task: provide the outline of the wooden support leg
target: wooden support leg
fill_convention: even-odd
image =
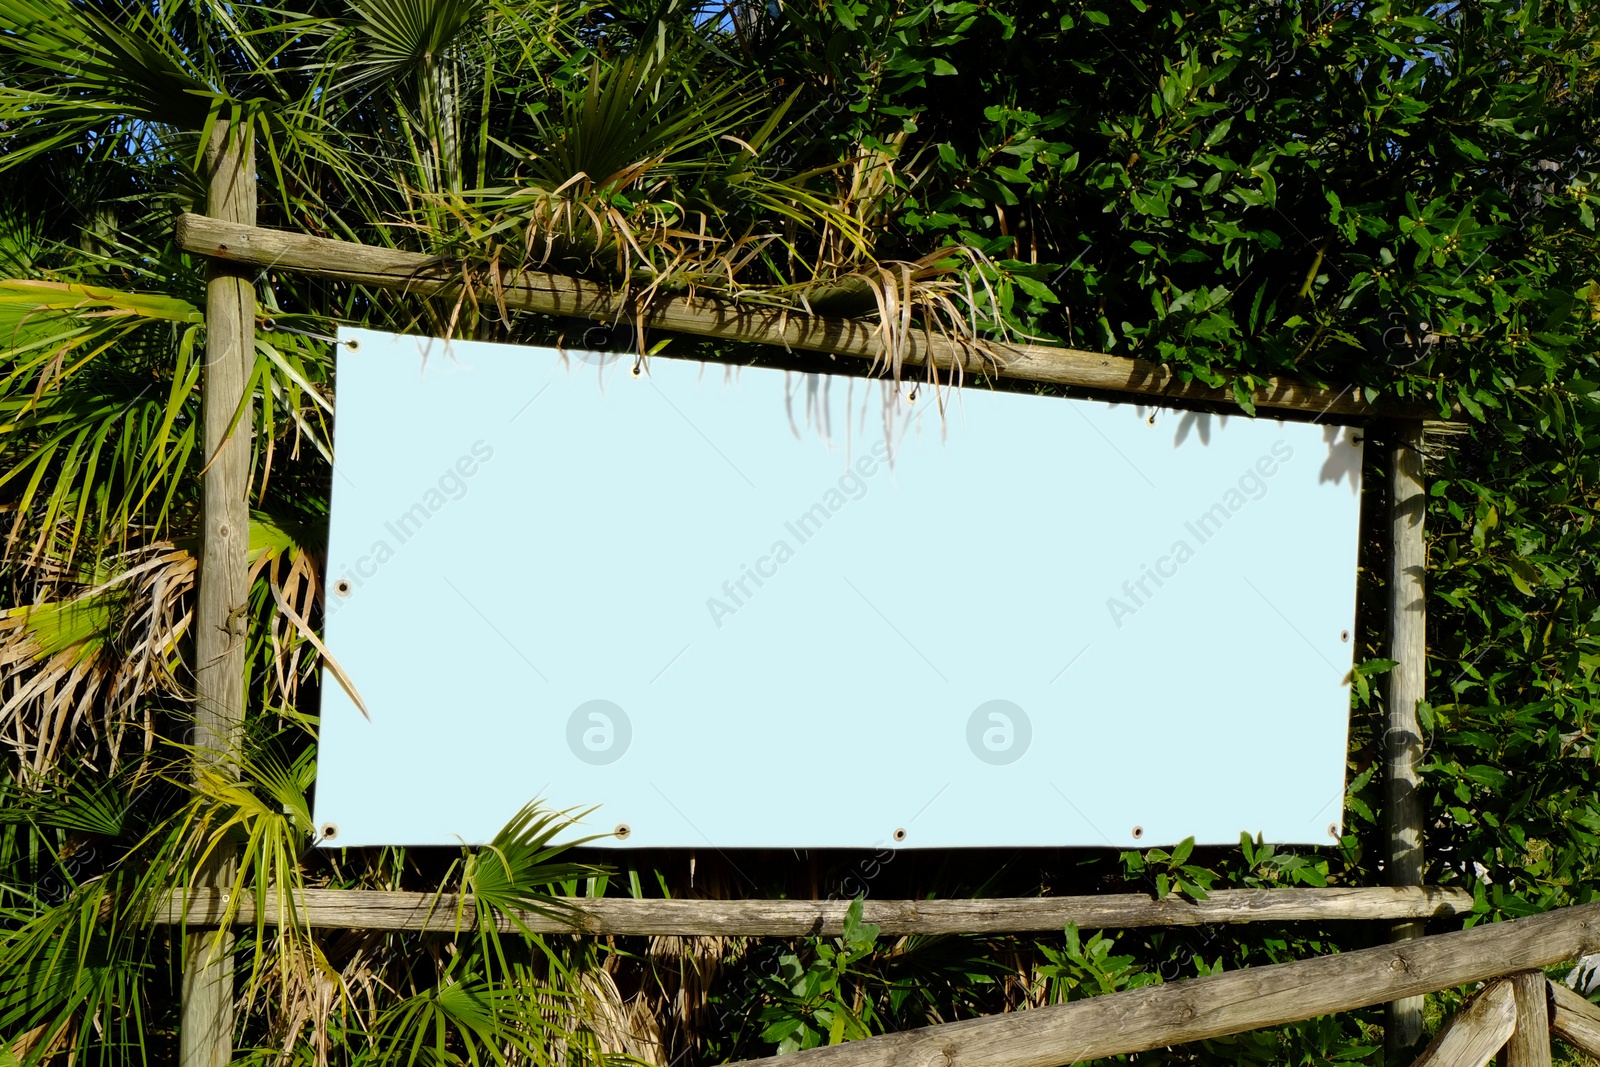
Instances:
[[[1426,550],[1424,524],[1427,500],[1422,455],[1423,432],[1421,422],[1397,425],[1389,453],[1391,511],[1390,622],[1390,658],[1397,662],[1390,675],[1384,749],[1386,780],[1384,820],[1386,833],[1385,874],[1389,886],[1421,885],[1423,873],[1423,817],[1418,768],[1422,747],[1416,707],[1425,697],[1426,670],[1425,585]],[[1397,1064],[1422,1035],[1422,997],[1409,997],[1387,1005],[1385,1028],[1386,1062]],[[1421,937],[1425,929],[1419,921],[1392,925],[1389,940],[1398,941]]]
[[[189,931],[184,960],[180,1030],[180,1067],[221,1067],[232,1060],[232,1034],[234,1018],[234,987],[232,963],[232,929]]]
[[[207,467],[202,477],[201,554],[194,621],[196,721],[194,736],[196,770],[238,774],[232,763],[243,725],[249,530],[248,493],[253,418],[247,410],[233,426],[233,419],[245,397],[254,360],[255,291],[249,269],[214,261],[208,269],[206,358],[202,382],[202,429]],[[221,1067],[232,1060],[234,993],[231,929],[193,934],[185,954],[179,1036],[179,1067]],[[252,128],[218,121],[206,157],[211,172],[207,211],[220,218],[253,225],[257,211]],[[231,887],[235,866],[233,854],[219,846],[196,877],[198,885]]]
[[[1541,971],[1527,971],[1515,975],[1506,980],[1513,986],[1516,1000],[1516,1026],[1502,1053],[1501,1060],[1503,1067],[1551,1067],[1549,983]]]

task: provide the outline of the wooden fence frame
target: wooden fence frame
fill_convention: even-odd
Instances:
[[[1600,902],[1362,950],[1188,979],[1022,1011],[945,1023],[742,1064],[757,1067],[1048,1067],[1226,1036],[1496,979],[1443,1028],[1415,1062],[1418,1067],[1481,1067],[1503,1047],[1507,1067],[1549,1067],[1551,1032],[1589,1055],[1600,1057],[1600,1009],[1563,987],[1548,983],[1540,969],[1600,950]],[[395,892],[306,891],[295,899],[296,915],[257,914],[252,901],[241,901],[234,923],[295,922],[344,928],[427,931],[457,934],[471,927],[469,900],[415,893],[412,911],[393,911]],[[712,908],[676,909],[693,920],[686,926],[672,921],[674,904],[717,906],[724,914],[714,932],[729,934],[773,929],[770,916],[751,926],[740,906],[793,904],[794,920],[807,902],[614,900],[585,902],[607,908],[583,913],[571,924],[528,913],[537,933],[703,933]],[[187,919],[199,923],[221,921],[227,902],[219,889],[201,889],[191,901]],[[997,901],[876,902],[881,918],[894,922],[897,905],[1005,904]],[[1271,906],[1317,890],[1269,890]],[[1243,899],[1228,905],[1237,922],[1268,917],[1242,910]],[[182,900],[172,900],[158,922],[183,919]],[[902,917],[901,933],[926,932],[920,917]],[[801,933],[829,933],[829,920]],[[1317,918],[1371,918],[1364,914],[1341,913]],[[1039,928],[1024,922],[1004,926],[1009,931]],[[1169,915],[1144,915],[1150,923],[1171,921]],[[583,925],[599,916],[607,928]],[[953,921],[950,933],[969,929]],[[1058,904],[1046,897],[1028,904]],[[519,928],[507,915],[504,929]]]
[[[1177,1014],[1151,1047],[1285,1022],[1390,999],[1385,1038],[1392,1057],[1421,1033],[1421,994],[1566,958],[1571,954],[1508,955],[1512,963],[1412,977],[1415,961],[1431,957],[1421,919],[1467,910],[1463,891],[1422,888],[1422,813],[1415,786],[1421,739],[1415,715],[1425,676],[1423,423],[1439,414],[1436,403],[1368,401],[1351,385],[1336,390],[1288,378],[1271,378],[1253,390],[1254,405],[1279,414],[1381,420],[1390,428],[1389,483],[1392,511],[1390,692],[1385,747],[1387,801],[1384,812],[1388,888],[1217,891],[1207,903],[1133,896],[1002,901],[869,901],[867,917],[891,933],[988,933],[1060,928],[1067,920],[1097,927],[1304,919],[1391,920],[1390,937],[1405,944],[1133,991],[1071,1005],[932,1028],[942,1034],[992,1033],[982,1067],[1047,1067],[1071,1059],[1137,1050],[1035,1040],[1033,1058],[1012,1056],[1021,1031],[1049,1030],[1049,1020],[1083,1017],[1086,1033],[1101,1025],[1121,1034],[1129,1018]],[[203,533],[195,634],[224,653],[199,690],[203,729],[223,742],[243,724],[242,667],[232,626],[243,568],[226,565],[249,522],[239,464],[248,462],[248,419],[229,438],[223,428],[237,401],[236,372],[254,350],[254,295],[250,271],[283,271],[430,296],[460,295],[467,284],[488,282],[485,298],[522,309],[864,360],[875,370],[885,363],[879,328],[867,320],[831,319],[720,298],[620,293],[584,280],[535,271],[510,271],[255,226],[253,147],[221,121],[210,162],[208,215],[183,214],[177,222],[178,246],[208,259],[207,358],[202,388],[209,467],[203,489]],[[1158,404],[1237,406],[1233,390],[1180,379],[1170,368],[1149,362],[1061,347],[987,342],[979,346],[924,332],[912,332],[901,358],[904,365],[1141,397]],[[616,901],[578,901],[573,917],[550,932],[720,934],[772,936],[835,932],[845,904],[781,901]],[[1218,1030],[1202,1026],[1197,990],[1263,990],[1277,973],[1340,974],[1375,952],[1405,978],[1365,984],[1358,1000],[1318,998],[1310,1012]],[[438,895],[305,890],[297,899],[298,915],[273,917],[241,902],[235,921],[282,921],[379,929],[444,929],[434,920],[458,913]],[[221,953],[198,950],[186,961],[180,1043],[182,1067],[209,1067],[227,1061],[233,1021],[231,969]],[[955,1046],[917,1030],[799,1055],[846,1060],[852,1067],[910,1064],[896,1049],[909,1048],[918,1067],[955,1067]],[[229,860],[220,855],[217,868],[162,910],[158,922],[216,923],[225,915]],[[1525,981],[1514,990],[1518,1019],[1529,1014]],[[1537,1063],[1526,1050],[1513,1056],[1513,1067]],[[823,358],[813,370],[836,373],[841,368]],[[228,935],[220,929],[200,940],[207,946]],[[1440,937],[1485,936],[1488,927]],[[1529,927],[1537,916],[1492,928]],[[1489,1005],[1478,1014],[1503,1020]]]

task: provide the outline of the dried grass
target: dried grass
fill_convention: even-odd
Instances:
[[[181,703],[191,699],[182,656],[190,626],[197,562],[190,549],[166,540],[111,556],[99,570],[110,576],[93,583],[72,583],[41,571],[40,589],[67,593],[0,613],[0,744],[9,749],[27,780],[41,784],[63,767],[86,762],[114,772],[130,757],[130,742],[139,758],[149,755],[157,740],[151,698],[159,695]],[[268,705],[292,706],[313,663],[306,646],[316,640],[306,621],[322,594],[314,559],[275,529],[253,522],[252,533],[262,541],[252,553],[250,582],[261,580],[279,608],[253,637],[263,644],[268,668],[263,674]]]
[[[156,692],[181,697],[179,645],[192,620],[187,598],[194,584],[196,562],[191,554],[167,542],[159,542],[114,558],[115,576],[66,598],[13,609],[0,616],[0,738],[28,776],[37,781],[47,778],[69,752],[81,759],[85,749],[104,751],[113,770],[121,763],[129,730],[138,730],[141,755],[154,745],[154,725],[142,698]]]

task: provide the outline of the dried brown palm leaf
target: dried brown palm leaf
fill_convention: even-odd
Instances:
[[[296,1049],[308,1044],[316,1067],[327,1067],[330,1048],[329,1026],[336,1018],[344,992],[340,974],[332,968],[318,943],[311,938],[291,937],[287,946],[269,946],[267,950],[272,961],[258,978],[256,1001],[265,1017],[268,1040],[282,1049],[280,1062],[289,1063]]]
[[[573,1000],[581,1007],[579,1022],[595,1034],[599,1051],[608,1056],[622,1056],[658,1067],[666,1067],[665,1050],[657,1020],[639,996],[625,998],[610,973],[602,968],[590,968],[580,973],[578,980],[581,995]]]
[[[676,1030],[675,1043],[685,1048],[700,1049],[714,1025],[710,996],[731,955],[737,954],[736,944],[742,945],[745,940],[714,936],[659,936],[650,938],[648,955],[657,988],[650,990],[649,1004],[658,1020],[658,1028]]]
[[[981,359],[996,363],[985,337],[1006,335],[996,283],[1005,272],[978,248],[962,245],[944,246],[917,259],[881,258],[874,251],[887,218],[917,180],[916,153],[906,158],[907,133],[859,148],[841,162],[780,179],[761,155],[774,139],[776,117],[748,136],[736,127],[748,116],[747,100],[723,94],[681,113],[675,100],[655,100],[652,60],[629,61],[614,78],[590,80],[567,100],[568,120],[537,153],[500,145],[519,161],[520,176],[510,185],[461,193],[413,191],[422,207],[411,222],[441,258],[488,265],[491,269],[463,269],[460,294],[446,327],[453,332],[466,310],[491,305],[508,321],[501,279],[520,268],[579,275],[610,286],[626,299],[640,334],[639,351],[649,351],[642,331],[651,299],[661,294],[708,295],[800,313],[867,317],[877,324],[876,372],[899,382],[916,332],[948,338]],[[925,377],[934,387],[948,385],[931,366]],[[449,218],[448,231],[428,230],[433,218]]]
[[[138,750],[147,754],[155,740],[150,698],[161,696],[180,703],[188,699],[181,663],[181,644],[191,623],[191,597],[197,565],[190,548],[167,540],[112,556],[101,565],[97,580],[72,583],[58,576],[41,586],[67,594],[0,613],[0,739],[30,776],[41,780],[69,754],[105,757],[104,765],[114,770],[122,763],[129,730],[139,732]],[[292,705],[300,682],[315,666],[308,647],[320,644],[306,619],[322,595],[315,562],[290,533],[260,514],[251,522],[251,578],[263,592],[260,601],[277,606],[257,634],[271,659],[267,704]]]
[[[32,1062],[41,1063],[49,1062],[66,1048],[72,1037],[76,1021],[70,1017],[58,1023],[43,1023],[28,1030],[15,1037],[8,1046],[0,1045],[0,1051],[8,1047],[13,1062],[18,1063]]]
[[[312,607],[322,602],[323,592],[316,562],[291,536],[259,515],[252,521],[251,582],[260,578],[277,610],[267,621],[265,637],[271,684],[266,695],[268,705],[295,706],[300,681],[313,671],[318,656],[364,716],[368,714],[364,702],[351,679],[317,634],[309,621]]]
[[[196,565],[192,555],[167,541],[123,554],[112,561],[116,575],[65,599],[11,609],[0,618],[0,739],[32,777],[41,780],[86,733],[90,745],[103,750],[113,769],[120,764],[128,729],[143,728],[142,748],[147,751],[153,742],[152,725],[141,702],[151,692],[182,696],[177,679],[179,643],[191,622],[186,596],[193,584]]]

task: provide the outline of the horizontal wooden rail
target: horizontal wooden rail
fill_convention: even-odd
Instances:
[[[231,223],[187,213],[178,220],[177,241],[183,250],[235,263],[429,295],[460,293],[463,265],[421,254]],[[873,360],[881,354],[878,327],[870,320],[810,316],[778,308],[718,298],[661,296],[638,310],[647,326],[667,331]],[[989,342],[989,356],[1000,363],[1000,375],[1014,379],[1140,395],[1156,400],[1235,404],[1233,390],[1180,379],[1170,368],[1145,361],[1062,347]],[[634,312],[627,295],[579,278],[534,271],[505,272],[499,282],[505,304],[510,308],[603,321],[632,322]],[[1390,416],[1427,420],[1439,416],[1433,406],[1384,401],[1369,405],[1355,386],[1332,390],[1289,378],[1272,378],[1255,390],[1254,401],[1258,407],[1332,416]],[[915,333],[904,362],[978,374],[994,370],[993,362],[949,338]]]
[[[1193,925],[1263,921],[1388,920],[1447,916],[1471,911],[1472,897],[1465,890],[1433,887],[1378,887],[1218,890],[1198,902],[1171,896],[1159,900],[1142,894],[1067,897],[919,900],[866,900],[863,919],[878,924],[886,935],[933,934],[986,934],[1058,931],[1070,922],[1087,929]],[[849,901],[574,898],[570,921],[531,911],[517,915],[534,932],[624,935],[830,936],[840,934]],[[367,890],[309,889],[297,894],[294,920],[311,927],[450,932],[457,928],[459,899],[456,895]],[[225,917],[228,902],[222,889],[193,889],[187,910],[188,923],[213,926]],[[155,917],[158,923],[177,923],[184,919],[183,893],[173,893]],[[256,923],[254,898],[245,897],[234,915],[236,924]],[[503,930],[515,929],[515,923],[508,916],[499,920]],[[262,921],[281,921],[271,905]],[[469,923],[473,910],[463,909]]]
[[[764,1067],[1049,1067],[1226,1036],[1254,1029],[1277,1026],[1553,965],[1600,949],[1600,904],[1585,904],[1528,917],[1351,952],[1230,972],[1110,994],[1065,1004],[947,1023],[754,1061]]]

